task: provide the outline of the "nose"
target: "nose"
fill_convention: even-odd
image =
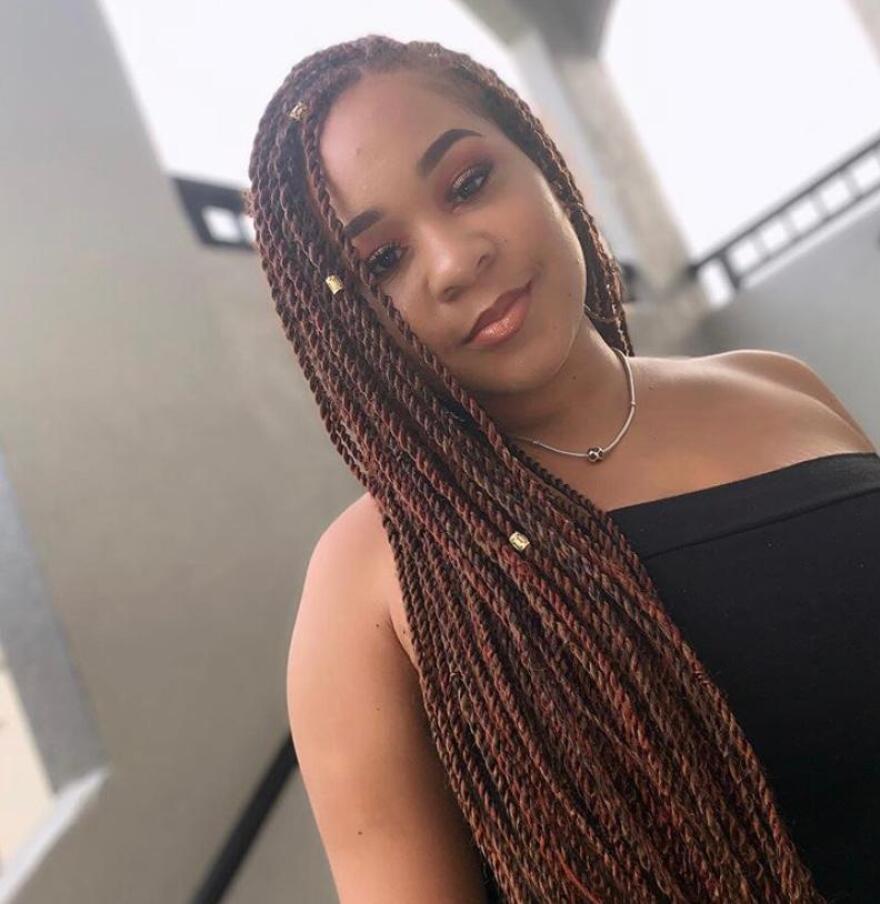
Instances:
[[[442,302],[451,301],[479,281],[483,272],[490,264],[495,254],[494,242],[486,234],[467,230],[459,224],[444,223],[426,227],[422,238],[427,268],[428,287],[432,297]]]

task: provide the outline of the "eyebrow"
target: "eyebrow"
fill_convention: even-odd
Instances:
[[[435,138],[422,155],[416,165],[416,173],[423,179],[427,177],[440,161],[448,149],[460,139],[471,136],[485,137],[479,132],[465,128],[453,128],[445,131]],[[352,239],[383,217],[385,212],[378,208],[369,208],[352,218],[343,228],[343,234]]]

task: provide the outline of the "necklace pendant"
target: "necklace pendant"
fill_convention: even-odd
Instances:
[[[597,463],[604,459],[605,451],[600,447],[591,447],[587,452],[587,459],[592,463]]]

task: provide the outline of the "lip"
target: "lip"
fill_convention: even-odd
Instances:
[[[531,287],[531,279],[525,285],[503,294],[490,306],[480,314],[464,342],[470,345],[486,345],[495,344],[518,330],[521,325],[528,303],[527,296]],[[524,299],[522,304],[517,304],[520,299]],[[486,327],[492,327],[491,331]]]

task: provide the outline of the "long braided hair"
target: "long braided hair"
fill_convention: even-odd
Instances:
[[[610,516],[503,437],[493,421],[409,326],[347,237],[331,204],[318,150],[321,125],[335,98],[365,72],[411,71],[430,75],[504,132],[540,169],[570,218],[583,250],[588,276],[584,310],[609,346],[633,355],[622,304],[622,278],[557,147],[524,101],[491,70],[434,42],[399,42],[379,34],[313,52],[292,68],[261,116],[250,162],[248,208],[254,219],[257,250],[279,315],[336,450],[377,503],[395,561],[432,738],[480,857],[492,900],[516,902],[823,902],[789,836],[762,768],[721,693],[672,623],[644,566]],[[363,295],[372,291],[407,344],[402,349]],[[516,530],[531,542],[520,550],[509,539]],[[337,273],[342,291],[331,291],[324,278]]]

